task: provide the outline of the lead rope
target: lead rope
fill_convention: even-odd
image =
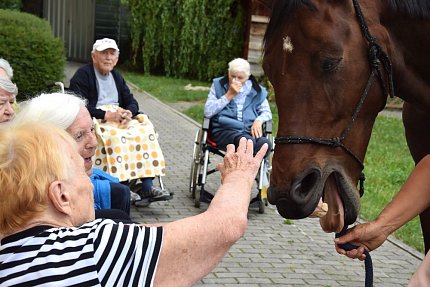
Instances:
[[[365,250],[364,253],[366,255],[365,262],[365,287],[373,287],[373,265],[371,257],[369,251]],[[343,244],[338,244],[338,246],[347,251],[350,251],[359,247],[348,242]],[[341,237],[347,233],[347,226],[345,226],[343,230],[335,235],[335,238]]]

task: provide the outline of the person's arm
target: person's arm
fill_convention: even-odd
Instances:
[[[255,138],[259,138],[264,135],[263,134],[262,126],[264,122],[266,122],[272,119],[272,114],[270,108],[270,106],[267,99],[265,99],[262,103],[257,109],[258,116],[254,121],[253,125],[251,127],[251,135]]]
[[[258,117],[255,119],[258,120],[262,123],[269,121],[272,119],[272,115],[269,103],[267,99],[265,99],[262,103],[257,109]]]
[[[126,82],[123,77],[118,73],[120,72],[116,72],[118,77],[118,85],[120,86],[119,91],[119,95],[121,98],[121,103],[122,103],[121,107],[131,112],[132,117],[136,116],[138,114],[139,110],[139,106],[137,101],[134,97],[129,88]]]
[[[218,164],[222,177],[222,183],[210,205],[206,211],[198,215],[180,220],[164,225],[164,238],[154,283],[155,286],[191,286],[215,268],[232,245],[243,236],[247,226],[247,216],[252,186],[261,161],[267,150],[266,144],[253,159],[253,143],[242,138],[236,152],[231,144],[227,146],[227,152],[224,158],[224,164]]]
[[[219,113],[230,101],[225,95],[219,98],[216,97],[215,87],[213,83],[212,85],[209,92],[207,100],[205,104],[205,108],[204,113],[205,117],[210,118]]]
[[[430,155],[428,155],[419,162],[410,175],[405,183],[397,194],[376,219],[368,223],[357,225],[347,234],[335,240],[336,250],[340,253],[352,258],[357,258],[361,260],[365,260],[364,249],[371,251],[379,247],[386,239],[389,235],[430,206]],[[339,244],[350,242],[361,247],[350,251],[346,251],[336,245]]]

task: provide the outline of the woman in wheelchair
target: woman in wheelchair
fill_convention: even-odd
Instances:
[[[270,184],[269,180],[271,171],[270,162],[273,140],[271,133],[271,123],[272,115],[267,99],[267,92],[265,88],[258,84],[250,72],[250,64],[244,59],[238,58],[231,61],[228,65],[228,76],[214,78],[205,106],[205,117],[202,128],[196,133],[190,177],[190,191],[194,200],[195,207],[200,207],[200,202],[210,203],[214,195],[205,190],[206,176],[217,171],[208,167],[210,154],[223,155],[227,145],[232,143],[237,147],[241,138],[244,137],[253,141],[254,149],[254,155],[266,142],[268,146],[265,158],[262,162],[256,179],[258,191],[256,197],[251,200],[250,205],[258,204],[259,213],[264,213],[264,209],[267,202],[267,188]]]
[[[271,142],[263,135],[263,123],[272,120],[272,115],[267,98],[267,92],[265,88],[261,86],[251,74],[250,69],[250,64],[245,59],[237,58],[228,63],[228,76],[214,78],[205,106],[204,116],[211,119],[210,125],[211,139],[216,142],[217,146],[224,150],[228,144],[232,143],[237,147],[241,137],[245,137],[254,141],[254,155],[266,142],[269,146],[268,151],[271,151]]]

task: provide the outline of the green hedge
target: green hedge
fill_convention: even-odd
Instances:
[[[63,79],[65,59],[64,52],[64,46],[62,40],[53,36],[48,22],[33,15],[16,11],[4,10],[0,10],[0,57],[8,60],[14,70],[14,76],[13,81],[17,84],[19,91],[19,100],[29,97],[45,89],[48,83]]]
[[[202,80],[207,81],[215,77],[226,73],[227,64],[231,59],[241,56],[246,21],[245,12],[240,0],[179,0],[175,1],[167,0],[123,0],[128,6],[131,13],[131,27],[134,64],[143,65],[145,73],[159,74],[169,76]]]

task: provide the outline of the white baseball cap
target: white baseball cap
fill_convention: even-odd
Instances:
[[[97,50],[98,51],[103,51],[110,48],[114,49],[119,52],[119,49],[114,39],[104,38],[102,39],[98,39],[93,45],[93,51]]]

